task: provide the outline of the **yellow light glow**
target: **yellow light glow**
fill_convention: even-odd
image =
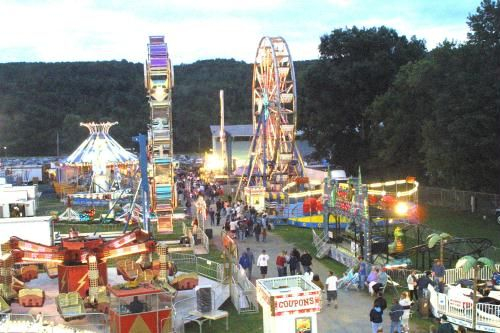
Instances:
[[[205,157],[204,169],[207,170],[213,171],[218,170],[223,170],[224,166],[224,162],[223,159],[219,158],[214,152],[213,154],[206,154]]]
[[[302,192],[289,194],[288,197],[291,198],[297,198],[308,197],[312,196],[319,195],[323,194],[323,190],[319,189],[321,190],[315,190]]]
[[[408,214],[408,212],[409,208],[408,203],[404,202],[399,202],[395,205],[394,209],[396,214],[400,216],[404,216]]]

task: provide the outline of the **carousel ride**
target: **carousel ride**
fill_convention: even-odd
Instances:
[[[276,208],[276,201],[280,201],[283,197],[283,188],[290,182],[301,179],[303,184],[304,165],[299,151],[295,143],[297,119],[297,97],[295,73],[292,58],[286,41],[281,37],[262,37],[257,50],[253,69],[252,104],[253,135],[249,153],[249,161],[239,182],[236,194],[236,199],[243,199],[250,205],[261,211]]]
[[[117,203],[127,204],[130,199],[135,196],[131,194],[134,184],[138,161],[137,157],[125,149],[109,135],[110,128],[119,122],[97,123],[92,122],[79,124],[89,130],[89,136],[77,149],[64,160],[59,172],[59,178],[65,182],[55,182],[54,187],[57,194],[66,199],[67,209],[57,216],[58,220],[86,222],[94,219],[95,211],[94,207],[99,206],[109,207],[109,212],[103,216],[97,216],[107,221],[114,218],[114,209]],[[70,193],[63,191],[62,183],[75,184],[76,188]],[[91,208],[80,212],[74,211],[73,206],[86,206]]]

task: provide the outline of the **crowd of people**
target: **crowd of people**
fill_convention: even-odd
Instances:
[[[192,217],[192,230],[195,241],[201,224],[205,228],[217,226],[226,230],[229,235],[236,240],[243,241],[254,237],[256,242],[266,242],[268,233],[273,227],[265,213],[258,213],[254,207],[248,206],[241,201],[233,201],[230,194],[224,198],[224,190],[218,185],[205,183],[193,173],[189,173],[178,178],[177,186],[180,202],[185,204],[187,215]],[[408,290],[401,293],[399,298],[394,298],[389,310],[390,326],[390,332],[410,332],[410,315],[412,307],[416,305],[419,297],[426,297],[429,284],[435,286],[442,292],[444,288],[444,280],[445,268],[440,260],[436,260],[431,269],[418,277],[415,270],[411,271],[406,280]],[[337,286],[344,282],[346,276],[340,279],[331,270],[323,282],[319,274],[313,273],[312,262],[312,256],[306,251],[300,252],[296,247],[289,251],[284,249],[273,258],[278,277],[298,275],[302,275],[326,293],[327,307],[333,303],[337,309]],[[357,275],[357,281],[354,282],[360,290],[367,289],[371,295],[375,297],[369,316],[372,333],[383,332],[383,315],[388,306],[387,302],[384,296],[384,291],[389,279],[386,268],[369,264],[360,257],[357,266],[353,269]],[[253,267],[257,268],[261,279],[269,276],[269,267],[272,263],[271,257],[264,248],[257,257],[249,246],[239,257],[239,264],[250,280],[255,279]],[[436,331],[440,333],[454,332],[452,327],[444,315]]]
[[[445,267],[439,259],[435,259],[431,269],[425,272],[417,277],[417,271],[412,269],[406,279],[407,287],[408,290],[401,293],[399,299],[394,297],[389,314],[391,324],[389,332],[410,332],[410,324],[409,320],[412,307],[417,304],[420,298],[424,299],[428,297],[428,287],[433,286],[443,293],[444,285]],[[366,276],[369,265],[361,257],[357,268],[359,280],[358,283],[358,288],[362,289],[365,287],[369,288],[370,292],[377,295],[373,303],[369,316],[373,333],[383,332],[382,324],[384,311],[387,307],[387,303],[379,287],[387,285],[387,275],[384,269],[375,266],[371,268],[370,274]],[[450,333],[455,332],[453,326],[449,323],[446,315],[442,315],[440,319],[438,327],[433,329],[433,332],[442,333]],[[459,332],[463,332],[463,328],[459,327]]]

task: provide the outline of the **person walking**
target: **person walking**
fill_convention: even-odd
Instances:
[[[269,256],[266,252],[266,250],[262,250],[262,252],[259,256],[257,260],[257,264],[256,264],[260,269],[260,271],[262,278],[265,278],[268,272],[268,266]]]
[[[454,333],[455,331],[451,323],[447,321],[447,317],[444,313],[441,317],[440,322],[437,333]]]
[[[247,252],[245,252],[240,256],[239,263],[239,264],[243,270],[244,270],[247,277],[249,276],[249,273],[248,273],[251,268],[252,262],[251,264],[250,259],[248,256]]]
[[[382,328],[383,318],[383,311],[380,306],[378,306],[374,304],[371,310],[369,315],[371,324],[372,333],[376,333],[379,332],[379,329]]]
[[[287,276],[288,275],[287,270],[287,268],[289,264],[290,256],[289,256],[287,251],[285,251],[287,250],[283,251],[283,255],[285,258],[284,271],[283,269],[284,275],[285,276]]]
[[[276,264],[278,275],[278,277],[281,277],[286,275],[285,270],[284,272],[286,262],[285,253],[283,252],[279,254],[278,255],[276,258]]]
[[[397,298],[393,298],[393,304],[389,313],[389,314],[391,321],[390,331],[388,332],[394,333],[392,332],[397,331],[399,333],[401,333],[401,319],[404,313],[404,311],[403,307],[399,304],[399,300]]]
[[[215,215],[217,208],[215,203],[213,201],[209,206],[209,214],[211,222],[211,225],[214,226],[215,224]]]
[[[247,271],[246,271],[248,279],[251,280],[252,278],[252,268],[255,263],[255,260],[254,255],[250,248],[247,248],[245,253],[247,256],[249,260],[250,265],[249,266]]]
[[[309,254],[307,250],[306,249],[300,258],[300,262],[305,272],[309,272],[311,271],[312,259],[311,255]]]
[[[380,291],[377,295],[377,296],[374,301],[374,305],[375,305],[381,308],[382,312],[383,311],[387,308],[387,302],[385,298],[384,298],[382,293]]]
[[[254,232],[256,241],[258,242],[260,241],[261,227],[260,223],[255,223],[254,226]]]
[[[329,276],[326,280],[325,283],[327,295],[327,306],[330,306],[332,300],[334,303],[334,308],[336,309],[338,308],[337,297],[337,284],[338,278],[334,275],[333,271],[329,271]]]
[[[294,247],[291,253],[291,256],[294,256],[297,260],[296,270],[298,274],[301,274],[301,269],[300,258],[301,256],[299,251],[295,248]]]
[[[192,222],[192,234],[195,246],[197,244],[198,228],[198,220],[195,218]]]
[[[262,232],[262,242],[266,242],[267,236],[267,228],[263,227],[265,228],[261,228]]]
[[[366,261],[365,262],[362,256],[359,256],[358,258],[359,262],[358,275],[358,289],[362,290],[365,286],[365,282],[367,277],[367,269],[368,269]]]
[[[430,271],[426,271],[424,275],[419,278],[417,282],[418,294],[418,298],[423,298],[427,297],[428,291],[428,287],[429,285],[433,285],[433,282],[430,277],[431,277],[431,273]]]
[[[318,274],[314,274],[313,278],[312,279],[312,283],[313,283],[319,288],[322,290],[324,290],[324,284],[322,283],[320,278]]]
[[[410,274],[408,276],[406,282],[407,280],[407,284],[409,293],[409,298],[412,302],[414,300],[418,300],[418,299],[416,291],[417,283],[416,270],[412,270]]]
[[[402,292],[400,297],[399,304],[403,307],[404,311],[401,321],[402,329],[403,332],[407,333],[410,331],[409,328],[409,321],[412,302],[409,296],[409,292]]]
[[[293,250],[291,256],[290,254],[289,264],[290,274],[291,276],[295,275],[300,272],[300,269],[297,269],[299,265],[300,265],[299,260],[294,254],[293,256]]]
[[[433,277],[434,285],[438,287],[439,292],[442,293],[444,292],[444,282],[446,269],[440,259],[435,259],[435,261],[433,264],[431,269]]]

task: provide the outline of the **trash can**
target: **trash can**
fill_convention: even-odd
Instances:
[[[205,233],[210,240],[213,238],[213,229],[209,228],[206,228],[205,231]]]
[[[418,307],[420,315],[425,319],[429,318],[430,308],[429,310],[430,302],[430,293],[426,290],[424,290],[424,292],[420,297],[419,295],[418,303]]]

